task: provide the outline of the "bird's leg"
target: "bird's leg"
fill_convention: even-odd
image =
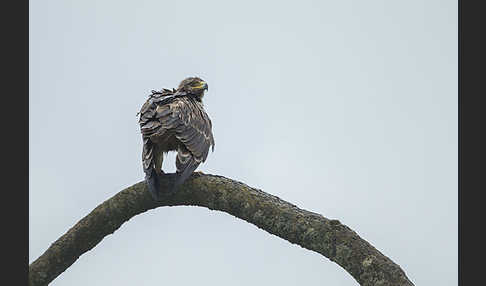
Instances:
[[[164,154],[158,147],[154,163],[154,170],[157,177],[158,183],[160,187],[165,190],[166,193],[170,193],[171,188],[172,190],[171,178],[170,174],[166,174],[162,169],[162,166]]]
[[[162,168],[163,159],[164,155],[162,151],[158,150],[158,147],[156,151],[157,152],[155,158],[155,165],[154,163],[155,170],[158,176],[160,176],[164,175]]]

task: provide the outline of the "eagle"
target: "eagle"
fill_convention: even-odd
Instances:
[[[212,123],[204,108],[202,101],[204,94],[208,89],[207,83],[198,77],[189,77],[181,81],[177,89],[168,89],[164,88],[160,91],[153,91],[139,112],[139,124],[143,142],[142,163],[148,189],[155,201],[160,199],[159,192],[159,177],[163,175],[162,166],[164,155],[170,151],[176,151],[176,177],[173,184],[168,189],[169,194],[174,192],[192,173],[201,163],[206,161],[210,147],[214,150],[215,143],[212,131]]]

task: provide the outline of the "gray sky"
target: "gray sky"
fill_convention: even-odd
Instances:
[[[198,75],[209,83],[209,92],[205,98],[206,109],[212,120],[216,147],[199,170],[232,178],[280,197],[303,208],[341,221],[401,266],[415,285],[457,285],[457,1],[194,1],[90,1],[30,1],[29,212],[29,263],[37,258],[59,237],[96,206],[122,189],[144,179],[141,164],[141,139],[136,114],[152,89],[174,88],[184,77]],[[348,273],[324,257],[262,231],[256,227],[225,213],[194,207],[169,207],[156,209],[135,217],[79,259],[51,285],[153,285],[162,283],[175,285],[358,285]],[[164,161],[164,169],[173,173],[175,155]]]

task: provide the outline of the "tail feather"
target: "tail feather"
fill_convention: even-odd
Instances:
[[[143,138],[143,143],[142,158],[143,168],[146,173],[149,169],[153,168],[154,164],[154,144],[151,142],[149,138]]]
[[[159,200],[159,196],[160,184],[158,176],[155,170],[155,151],[155,147],[151,141],[147,138],[143,138],[143,150],[142,155],[143,169],[145,173],[145,179],[148,189],[154,200]]]
[[[172,187],[171,192],[173,192],[177,190],[180,185],[184,183],[198,166],[201,163],[197,162],[191,155],[191,157],[188,162],[184,163],[184,168],[182,172],[178,172],[174,183]]]
[[[160,197],[159,193],[160,187],[160,183],[159,178],[156,172],[155,173],[155,169],[152,168],[148,170],[147,169],[145,179],[148,189],[154,200],[158,201]]]

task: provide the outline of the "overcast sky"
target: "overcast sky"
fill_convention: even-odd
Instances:
[[[29,141],[29,263],[36,259],[58,238],[99,204],[124,188],[144,179],[141,163],[142,143],[136,114],[152,89],[173,88],[187,76],[199,76],[209,83],[209,92],[205,97],[205,107],[212,120],[216,147],[199,170],[232,178],[277,196],[300,207],[341,221],[399,265],[416,285],[457,285],[457,130],[457,1],[422,0],[404,1],[170,1],[49,1],[30,1]],[[80,258],[50,285],[357,285],[356,281],[338,265],[318,254],[292,244],[228,214],[197,207],[164,207],[136,216]],[[175,155],[164,161],[164,171],[173,172]]]

